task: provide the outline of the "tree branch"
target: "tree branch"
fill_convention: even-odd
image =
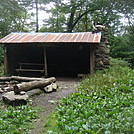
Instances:
[[[82,17],[86,14],[93,11],[99,10],[101,9],[90,9],[86,11],[78,17],[72,25],[74,29],[75,26]]]

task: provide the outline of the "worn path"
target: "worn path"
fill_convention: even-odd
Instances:
[[[44,123],[46,119],[52,111],[53,111],[57,104],[55,103],[54,102],[61,99],[61,98],[66,97],[70,94],[76,91],[77,87],[79,83],[79,80],[75,78],[56,78],[57,80],[57,85],[59,86],[59,90],[56,92],[42,94],[38,96],[36,96],[32,98],[33,104],[33,106],[38,107],[42,110],[41,111],[39,115],[39,117],[33,124],[34,129],[29,132],[28,134],[43,134],[42,132],[44,124]]]

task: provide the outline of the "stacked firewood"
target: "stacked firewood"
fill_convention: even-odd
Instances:
[[[4,102],[8,104],[17,105],[26,104],[28,100],[28,97],[33,95],[35,94],[39,94],[44,91],[45,92],[49,93],[50,92],[55,91],[57,90],[56,79],[54,77],[48,78],[36,78],[26,77],[13,76],[9,77],[0,77],[0,82],[2,83],[0,87],[0,90],[2,94],[2,98]]]
[[[56,82],[56,79],[54,77],[48,78],[39,78],[23,77],[16,76],[12,76],[10,77],[0,77],[0,82],[2,82],[2,84],[0,86],[0,91],[3,92],[7,92],[13,90],[14,90],[15,93],[23,91],[27,91],[38,88],[45,91],[45,92],[49,92],[51,90],[47,90],[51,88],[52,92],[54,90],[56,90],[57,86],[55,82]]]

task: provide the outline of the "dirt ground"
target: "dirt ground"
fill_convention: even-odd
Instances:
[[[31,100],[32,98],[32,103],[34,107],[37,107],[41,109],[41,111],[39,115],[39,118],[33,122],[33,129],[27,134],[43,134],[42,132],[44,124],[46,120],[46,119],[54,109],[56,107],[57,103],[55,103],[56,101],[62,99],[60,98],[66,97],[70,94],[76,91],[77,89],[77,87],[80,82],[77,78],[56,78],[57,82],[56,82],[58,86],[59,86],[58,91],[50,93],[44,93],[40,95],[32,97]]]

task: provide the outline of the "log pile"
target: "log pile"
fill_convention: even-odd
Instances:
[[[3,92],[3,100],[6,104],[8,101],[8,104],[18,105],[18,103],[19,101],[21,105],[20,97],[21,98],[23,102],[24,102],[24,100],[28,101],[26,100],[28,99],[24,99],[29,93],[28,92],[32,90],[36,90],[36,94],[38,94],[37,92],[37,88],[40,94],[42,90],[43,91],[48,93],[54,91],[56,91],[57,87],[56,83],[56,79],[54,77],[48,78],[39,78],[23,77],[16,76],[13,76],[9,77],[0,77],[0,82],[2,82],[1,86],[0,84],[0,90],[2,94]],[[30,97],[31,96],[35,93],[34,91],[32,95],[32,92],[30,92]],[[26,104],[26,102],[24,103],[23,103],[21,104]],[[16,101],[17,103],[14,102]],[[11,98],[11,102],[10,100]],[[24,95],[24,98],[23,97]]]

